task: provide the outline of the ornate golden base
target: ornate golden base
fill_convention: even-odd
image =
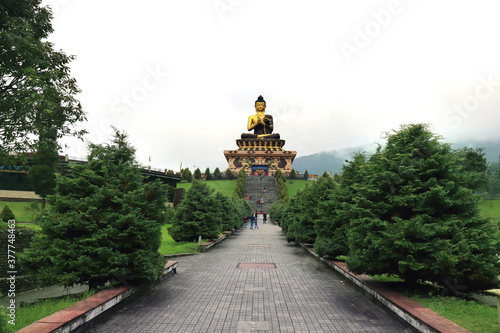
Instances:
[[[283,151],[283,147],[285,143],[285,140],[275,139],[237,139],[236,142],[238,146],[238,150],[243,150],[247,151],[251,150],[264,151]]]
[[[285,144],[285,140],[275,139],[238,139],[236,142],[239,148],[236,150],[225,150],[224,154],[229,165],[229,169],[234,173],[238,173],[243,168],[247,174],[268,175],[274,175],[275,170],[281,170],[284,174],[288,174],[291,170],[291,166],[297,152],[293,151],[286,151],[282,148]]]

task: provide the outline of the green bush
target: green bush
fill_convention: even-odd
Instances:
[[[219,215],[218,204],[215,194],[216,191],[210,188],[205,182],[194,180],[192,185],[186,192],[183,199],[176,208],[175,217],[172,222],[172,226],[169,232],[172,237],[175,241],[195,241],[200,237],[210,239],[216,238],[222,233],[222,222]]]
[[[316,222],[322,218],[321,212],[318,208],[320,204],[330,199],[330,195],[336,186],[332,179],[329,177],[327,178],[322,178],[301,190],[294,198],[286,203],[288,213],[286,227],[288,241],[295,241],[301,243],[307,243],[311,244],[315,243],[317,236],[317,229],[315,226]]]
[[[246,174],[244,170],[245,169],[241,169],[238,174],[237,181],[233,194],[234,197],[238,198],[242,198],[245,192],[246,182],[247,175]]]
[[[20,263],[35,274],[46,284],[52,283],[68,286],[81,283],[88,284],[90,288],[96,288],[111,280],[119,280],[137,284],[153,282],[162,272],[165,262],[158,252],[161,240],[161,227],[165,221],[166,190],[159,180],[144,185],[142,176],[134,160],[135,149],[130,147],[124,134],[116,132],[112,145],[91,145],[87,164],[72,164],[70,176],[65,177],[59,176],[57,183],[57,194],[49,197],[50,207],[40,216],[39,221],[42,230],[34,239],[31,246],[20,258]]]
[[[15,216],[11,209],[10,209],[9,205],[5,205],[1,213],[1,218],[4,222],[8,222],[10,220],[15,220]]]
[[[387,136],[386,146],[378,150],[360,170],[363,181],[353,185],[357,195],[345,212],[351,215],[350,229],[348,234],[350,254],[346,264],[351,271],[358,274],[385,274],[396,275],[413,284],[418,280],[431,281],[442,284],[448,281],[455,281],[471,290],[497,286],[500,267],[498,259],[500,234],[488,220],[479,217],[478,204],[481,198],[471,190],[465,187],[460,156],[450,149],[450,145],[440,142],[440,138],[429,131],[427,125],[421,124],[403,125],[400,130]]]
[[[315,251],[321,256],[328,255],[334,257],[341,255],[348,255],[349,251],[348,238],[347,233],[348,233],[351,216],[348,210],[354,199],[357,196],[356,185],[364,180],[361,170],[366,162],[366,157],[364,153],[355,154],[352,161],[348,161],[342,168],[342,177],[337,176],[338,181],[340,177],[340,184],[332,189],[328,199],[318,203],[318,218],[315,222],[315,228],[318,236],[314,245]],[[321,177],[318,181],[328,178]]]

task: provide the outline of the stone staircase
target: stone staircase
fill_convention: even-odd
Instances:
[[[272,176],[249,176],[246,181],[244,198],[249,198],[248,201],[252,210],[252,213],[256,211],[260,212],[269,213],[272,204],[278,200],[277,188],[275,178]],[[258,199],[263,199],[263,204],[257,204]],[[266,188],[265,192],[261,191]]]

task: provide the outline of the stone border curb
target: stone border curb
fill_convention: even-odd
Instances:
[[[237,230],[233,230],[229,231],[225,231],[218,239],[214,240],[201,244],[200,245],[200,252],[203,253],[207,252],[211,249],[210,248],[214,246],[220,242],[224,240],[236,231]]]
[[[364,275],[356,275],[350,272],[346,267],[345,263],[334,261],[319,257],[314,250],[309,247],[305,244],[299,244],[304,248],[312,255],[327,265],[334,269],[359,288],[371,299],[375,301],[386,309],[393,313],[399,318],[407,323],[419,332],[430,333],[442,332],[451,333],[469,333],[471,332],[435,312],[423,306],[417,302],[399,293],[384,287],[379,282],[368,276]]]
[[[180,257],[196,255],[198,253],[191,252],[193,253],[189,252],[191,253],[182,253],[166,255],[163,255],[164,258],[167,259]]]
[[[19,333],[65,333],[72,332],[76,330],[80,331],[85,326],[91,325],[91,322],[107,311],[112,309],[118,304],[136,293],[141,289],[137,287],[127,286],[111,288],[102,291],[65,309],[61,310],[17,331]],[[160,282],[176,273],[178,261],[169,261],[165,266],[163,274],[156,283]]]

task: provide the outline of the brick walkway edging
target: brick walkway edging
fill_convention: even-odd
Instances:
[[[234,229],[230,231],[225,231],[219,238],[202,244],[200,244],[200,252],[203,253],[207,252],[211,249],[210,248],[214,246],[220,242],[224,240],[236,231]]]
[[[384,287],[371,277],[364,275],[355,275],[348,270],[343,262],[332,261],[324,258],[320,258],[310,247],[304,244],[299,244],[304,248],[312,255],[334,269],[359,288],[363,290],[364,293],[413,327],[419,332],[430,333],[464,333],[469,331],[444,317],[401,294],[388,289]]]
[[[133,287],[129,285],[120,287],[106,289],[65,309],[61,310],[15,332],[18,333],[64,333],[77,331],[82,331],[83,327],[89,326],[99,316],[112,309],[118,304],[136,293],[141,289],[137,287]],[[178,261],[169,261],[165,266],[162,276],[158,279],[157,283],[162,281],[176,273]]]

